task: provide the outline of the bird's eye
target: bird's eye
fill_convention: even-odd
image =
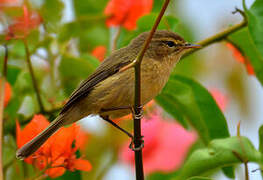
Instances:
[[[164,43],[170,47],[174,47],[175,45],[176,44],[172,41],[165,41],[166,42]]]

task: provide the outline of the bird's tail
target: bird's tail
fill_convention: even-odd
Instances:
[[[30,141],[17,150],[16,155],[17,158],[22,160],[22,159],[26,158],[32,154],[40,148],[42,144],[44,144],[51,135],[55,133],[58,129],[64,125],[63,122],[63,116],[59,115],[54,121],[52,121],[50,125],[38,135]]]

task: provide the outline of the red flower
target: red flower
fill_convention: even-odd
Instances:
[[[22,17],[18,17],[15,19],[13,24],[8,27],[8,31],[6,36],[6,40],[15,39],[25,38],[30,32],[31,30],[36,28],[42,23],[42,19],[38,13],[36,12],[32,12],[28,11],[28,9],[24,4],[23,9],[23,15]]]
[[[107,5],[104,12],[108,17],[106,23],[107,27],[113,26],[117,26],[121,25],[125,27],[126,29],[131,30],[135,29],[136,27],[136,21],[142,16],[150,12],[152,8],[153,2],[153,0],[110,0]]]
[[[11,86],[8,82],[5,82],[5,92],[4,103],[4,107],[6,107],[10,100],[12,95],[12,91]]]
[[[101,62],[104,60],[105,56],[107,50],[105,46],[97,46],[97,47],[93,49],[92,54],[94,57],[95,57]]]
[[[33,155],[25,159],[25,162],[32,164],[41,170],[45,169],[45,174],[53,178],[63,175],[66,170],[67,169],[71,171],[77,170],[90,171],[92,167],[89,161],[76,157],[75,152],[82,147],[86,140],[86,136],[79,126],[74,123],[71,127],[63,127],[51,137],[49,138],[47,142],[42,145],[40,149],[36,151]],[[21,129],[19,124],[17,121],[16,128],[17,144],[18,148],[19,148],[34,137],[43,130],[50,124],[43,115],[35,115],[29,124],[22,130]]]
[[[169,119],[163,120],[160,114],[156,113],[147,118],[142,119],[142,130],[144,137],[143,159],[144,169],[147,174],[157,171],[170,172],[180,168],[186,156],[189,149],[194,142],[197,138],[196,133],[187,131],[180,125]],[[120,154],[120,159],[125,162],[133,163],[134,159],[134,152],[128,148],[128,143],[121,148]]]
[[[222,111],[225,111],[226,107],[228,103],[228,100],[226,96],[220,91],[216,88],[209,88],[209,91],[213,97],[219,107]]]
[[[18,4],[19,0],[0,0],[0,8],[3,6],[11,5],[15,5]]]
[[[238,62],[243,63],[246,67],[247,73],[250,75],[254,75],[255,73],[252,65],[251,64],[249,59],[243,56],[242,52],[240,52],[240,51],[234,44],[228,43],[225,45],[232,51],[233,55]]]

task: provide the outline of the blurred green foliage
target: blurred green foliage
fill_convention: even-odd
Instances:
[[[46,0],[39,3],[32,1],[32,7],[37,9],[43,19],[43,25],[38,29],[31,32],[27,38],[33,63],[39,61],[44,62],[45,66],[33,64],[44,105],[49,110],[56,109],[58,104],[62,104],[81,81],[90,75],[99,65],[99,61],[91,55],[91,51],[97,46],[102,45],[110,49],[110,44],[112,40],[113,31],[105,25],[106,17],[103,12],[108,0],[74,0],[72,9],[74,17],[71,22],[63,22],[63,17],[65,6],[62,0]],[[262,126],[259,131],[260,145],[259,151],[255,149],[249,140],[244,137],[230,137],[225,117],[208,91],[192,77],[200,70],[200,63],[195,60],[201,57],[192,55],[178,65],[161,94],[156,99],[159,105],[177,121],[185,127],[196,129],[202,141],[201,145],[193,149],[183,167],[177,171],[165,174],[157,173],[150,175],[148,179],[179,179],[204,180],[209,179],[208,175],[220,168],[231,167],[225,170],[229,177],[233,177],[233,170],[231,165],[242,163],[235,155],[233,151],[252,162],[256,162],[262,166]],[[22,41],[17,39],[6,42],[4,34],[0,38],[0,43],[7,43],[9,51],[8,70],[7,79],[13,89],[12,98],[5,110],[4,118],[5,122],[4,126],[3,161],[6,179],[23,179],[27,177],[32,177],[36,174],[31,166],[15,159],[15,121],[19,120],[20,124],[26,124],[34,114],[39,113],[39,108],[32,82],[31,76],[26,66],[24,45]],[[259,81],[263,84],[263,5],[261,0],[256,0],[250,9],[245,11],[249,26],[231,35],[227,39],[236,45],[251,62]],[[57,179],[78,179],[102,177],[110,167],[103,167],[102,163],[106,159],[105,156],[110,154],[111,158],[106,165],[110,166],[118,161],[118,150],[125,138],[111,132],[103,137],[91,137],[88,147],[87,156],[91,161],[94,169],[91,173],[68,172]],[[162,1],[155,0],[152,12],[138,20],[136,30],[132,31],[120,28],[120,34],[116,44],[118,48],[124,47],[135,37],[142,32],[150,30],[162,5]],[[162,20],[158,28],[178,32],[191,42],[194,38],[193,33],[189,27],[182,23],[175,14],[167,14]],[[5,16],[18,16],[22,14],[21,10],[5,10]],[[54,111],[47,117],[54,117],[58,111]],[[1,50],[0,57],[2,60],[4,55]],[[3,63],[0,61],[1,68]]]

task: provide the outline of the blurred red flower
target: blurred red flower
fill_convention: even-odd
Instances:
[[[168,119],[163,119],[159,113],[155,112],[155,113],[146,118],[143,118],[142,123],[142,130],[144,137],[143,159],[144,169],[146,174],[148,174],[156,171],[169,172],[173,171],[179,168],[182,164],[187,154],[189,149],[196,140],[197,136],[195,132],[189,132],[184,129],[181,125],[177,124],[174,120]],[[128,148],[128,142],[121,148],[120,155],[120,159],[125,162],[132,163],[134,162],[134,152]]]
[[[94,48],[91,54],[95,57],[101,62],[104,60],[105,56],[107,50],[105,46],[96,46],[98,47]]]
[[[226,107],[227,107],[228,101],[227,97],[219,90],[216,88],[208,88],[209,91],[219,107],[222,111],[225,111]]]
[[[113,26],[124,26],[127,30],[132,30],[136,28],[136,21],[142,16],[150,12],[152,8],[153,2],[153,0],[110,0],[107,5],[104,11],[105,15],[109,16],[108,17],[106,21],[106,24],[108,27]]]
[[[233,55],[238,62],[243,63],[246,67],[247,73],[250,75],[255,75],[255,73],[252,65],[251,64],[249,59],[245,57],[242,53],[235,45],[231,43],[227,43],[226,46],[232,51]]]
[[[18,4],[19,0],[0,0],[0,7],[8,5],[13,5]]]
[[[23,16],[19,17],[18,16],[15,20],[14,18],[14,23],[8,27],[6,38],[6,40],[15,39],[22,39],[26,37],[30,32],[31,30],[36,28],[42,23],[42,19],[40,15],[37,12],[29,11],[25,4],[24,6],[23,4]]]
[[[45,174],[53,178],[63,175],[66,170],[67,169],[71,171],[78,170],[86,171],[90,171],[92,167],[89,161],[76,157],[75,152],[82,147],[87,139],[85,134],[75,122],[74,124],[69,127],[63,127],[51,137],[49,138],[47,142],[42,145],[33,155],[25,159],[24,161],[35,166],[41,170],[45,170]],[[22,131],[18,122],[16,123],[16,127],[17,147],[19,148],[27,142],[34,138],[36,135],[46,128],[49,124],[46,118],[42,115],[35,115],[29,124],[28,123]]]
[[[4,107],[6,107],[10,100],[12,95],[12,91],[11,86],[8,82],[5,82],[5,92],[4,103]]]

